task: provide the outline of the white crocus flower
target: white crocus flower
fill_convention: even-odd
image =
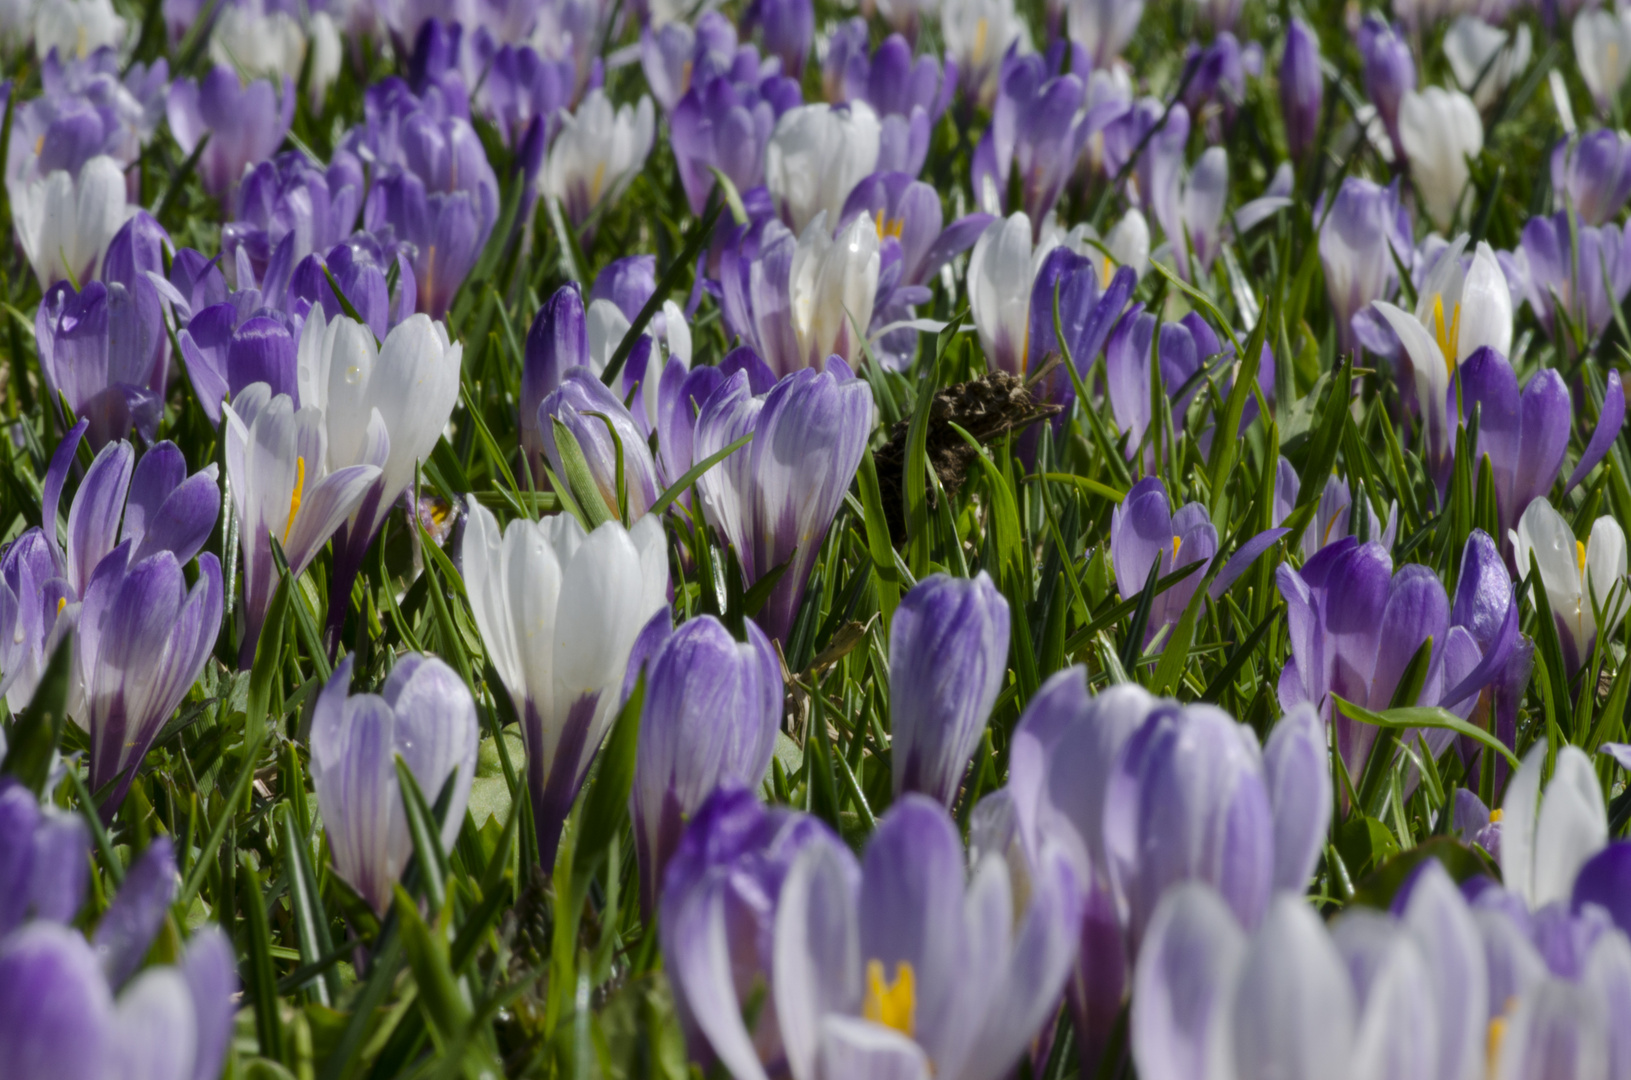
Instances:
[[[1567,522],[1543,496],[1532,501],[1510,535],[1519,574],[1527,574],[1533,554],[1550,607],[1562,633],[1567,662],[1575,669],[1589,657],[1598,632],[1596,610],[1604,610],[1606,631],[1612,633],[1627,607],[1623,588],[1616,588],[1627,574],[1626,540],[1622,529],[1612,517],[1598,517],[1586,542],[1577,541]]]
[[[1045,231],[1044,238],[1033,250],[1029,217],[1021,211],[1004,220],[1000,219],[987,226],[972,250],[967,273],[968,299],[975,325],[989,368],[1023,375],[1027,361],[1030,300],[1035,276],[1044,258],[1058,242],[1054,234]]]
[[[836,355],[855,368],[863,357],[860,342],[871,321],[881,262],[878,231],[871,215],[860,214],[834,238],[828,228],[829,219],[823,209],[801,234],[790,268],[790,290],[792,319],[804,365],[822,370],[829,356]]]
[[[1386,301],[1373,302],[1399,338],[1409,359],[1432,457],[1444,458],[1451,448],[1451,420],[1448,402],[1450,380],[1456,367],[1480,347],[1487,346],[1506,358],[1510,352],[1513,329],[1513,306],[1508,283],[1488,243],[1480,241],[1469,269],[1463,272],[1460,258],[1467,238],[1463,235],[1446,249],[1420,288],[1415,313],[1408,313]]]
[[[528,781],[545,865],[551,865],[562,824],[619,706],[619,691],[632,648],[642,628],[667,602],[668,560],[662,525],[654,514],[645,516],[629,530],[613,520],[586,534],[575,518],[562,514],[538,522],[516,519],[501,533],[494,516],[472,498],[462,546],[462,566],[472,613],[494,667],[515,705],[526,748]]]
[[[1147,220],[1137,208],[1132,208],[1101,238],[1092,226],[1085,224],[1078,225],[1071,230],[1063,242],[1075,252],[1089,259],[1095,269],[1101,290],[1107,287],[1120,266],[1130,266],[1141,279],[1148,272],[1151,247],[1151,235]]]
[[[332,535],[355,510],[381,475],[377,463],[357,464],[331,470],[329,439],[322,411],[310,403],[296,410],[289,395],[273,395],[266,383],[254,383],[223,407],[227,472],[243,555],[246,629],[242,659],[251,658],[277,575],[271,556],[270,538],[278,539],[292,572],[299,576]],[[377,446],[384,438],[383,424],[376,412],[362,424],[359,437]]]
[[[1572,33],[1579,73],[1593,96],[1600,113],[1606,114],[1631,69],[1631,12],[1593,7],[1578,13],[1573,24]]]
[[[125,178],[118,164],[108,156],[97,156],[84,163],[77,178],[62,170],[12,185],[10,191],[18,240],[43,289],[59,281],[70,280],[80,287],[97,276],[108,245],[132,211],[127,205]]]
[[[1468,158],[1477,156],[1483,148],[1484,129],[1475,103],[1463,93],[1430,86],[1422,92],[1406,91],[1399,108],[1400,139],[1409,161],[1413,181],[1428,216],[1441,228],[1449,227],[1470,177]]]
[[[370,541],[391,507],[412,482],[419,463],[430,457],[458,399],[463,344],[450,341],[444,324],[418,313],[392,329],[380,346],[369,328],[343,315],[326,321],[320,307],[314,307],[304,326],[299,347],[298,376],[302,405],[317,409],[325,420],[328,468],[336,470],[366,462],[379,466],[378,491],[364,521],[354,521],[350,530]]]
[[[781,117],[767,144],[765,159],[765,182],[780,212],[795,234],[801,235],[817,214],[825,210],[829,221],[838,221],[852,188],[875,170],[879,155],[881,127],[875,112],[862,100],[839,106],[817,104],[794,107]]]
[[[996,96],[1003,59],[1012,45],[1018,41],[1021,54],[1031,51],[1030,37],[1024,22],[1018,15],[1014,0],[942,0],[941,29],[947,53],[956,62],[964,84],[982,106],[989,106]]]
[[[84,59],[101,47],[120,48],[127,40],[127,21],[117,14],[110,0],[50,0],[39,4],[36,10],[34,29],[36,54],[43,60],[54,48],[61,60]]]
[[[663,332],[660,336],[653,331],[654,318],[643,333],[654,341],[638,371],[630,368],[632,378],[640,387],[631,406],[632,413],[645,415],[646,431],[656,431],[660,400],[656,388],[670,360],[678,360],[685,369],[691,368],[692,338],[683,310],[673,300],[665,300],[662,307]],[[589,367],[597,376],[601,374],[633,325],[614,301],[602,297],[591,302],[586,310],[586,326],[589,349]],[[627,363],[632,365],[640,363],[632,352]],[[653,390],[648,395],[643,388],[648,386]]]
[[[599,205],[615,200],[641,169],[653,145],[655,130],[654,108],[650,97],[642,97],[637,106],[616,108],[602,90],[592,90],[572,114],[561,113],[562,128],[553,143],[540,180],[545,194],[559,200],[572,223],[580,226]]]
[[[1512,34],[1473,15],[1462,15],[1452,24],[1444,38],[1444,52],[1457,82],[1463,90],[1469,92],[1480,110],[1489,109],[1503,92],[1528,65],[1532,54],[1532,38],[1528,26],[1520,24]]]
[[[343,61],[343,51],[341,35],[333,17],[329,13],[320,11],[312,15],[309,29],[312,49],[312,60],[307,89],[313,113],[319,113],[328,91],[340,74]]]
[[[1570,898],[1579,868],[1608,842],[1608,821],[1598,780],[1588,755],[1576,747],[1565,745],[1558,750],[1552,776],[1543,795],[1540,780],[1549,748],[1544,738],[1531,749],[1506,790],[1502,809],[1500,859],[1505,887],[1522,897],[1532,909]]]
[[[277,81],[285,78],[298,79],[306,51],[306,37],[298,22],[286,12],[265,10],[259,2],[227,5],[220,13],[210,37],[210,56],[214,63],[236,68],[248,77],[267,76]]]

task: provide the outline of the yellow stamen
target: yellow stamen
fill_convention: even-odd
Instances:
[[[1583,542],[1576,540],[1577,554],[1577,565],[1580,578],[1584,579],[1586,572],[1587,551],[1586,546]]]
[[[1491,811],[1489,819],[1491,824],[1500,823],[1503,817],[1503,810],[1498,808]]]
[[[1181,546],[1181,537],[1175,535],[1172,540],[1172,565],[1175,569]]]
[[[606,170],[606,162],[602,160],[596,164],[595,170],[590,185],[589,202],[593,205],[600,201],[602,186],[604,182]]]
[[[987,40],[989,32],[988,20],[983,17],[978,20],[975,30],[973,45],[971,52],[973,63],[978,66],[984,59],[987,46]]]
[[[59,597],[56,609],[56,614],[60,615],[67,603],[66,597]]]
[[[45,135],[41,134],[37,139],[34,151],[35,155],[37,156],[41,154],[43,150],[43,146],[45,139]]]
[[[1506,1032],[1507,1022],[1505,1016],[1497,1016],[1489,1021],[1486,1038],[1486,1049],[1487,1073],[1491,1076],[1496,1075],[1497,1064]]]
[[[1460,307],[1458,303],[1452,306],[1449,326],[1446,328],[1442,294],[1435,294],[1433,312],[1434,326],[1437,342],[1446,364],[1448,374],[1453,374],[1456,363],[1459,328]]]
[[[880,239],[887,237],[893,237],[898,240],[902,234],[905,220],[901,218],[891,219],[886,219],[883,210],[878,210],[875,216],[875,223],[876,231]]]
[[[1117,265],[1113,259],[1108,256],[1104,256],[1100,274],[1101,280],[1100,284],[1101,292],[1109,287],[1117,267]]]
[[[303,456],[297,456],[296,467],[296,479],[291,495],[288,516],[284,534],[281,542],[286,544],[302,502],[305,473],[305,465]]]
[[[1322,547],[1329,543],[1329,538],[1338,518],[1334,514],[1328,521],[1321,538],[1321,545]]]
[[[863,1009],[865,1019],[884,1025],[909,1036],[915,1035],[915,974],[911,963],[902,961],[896,963],[894,982],[885,984],[883,961],[872,959],[867,964],[867,983]]]

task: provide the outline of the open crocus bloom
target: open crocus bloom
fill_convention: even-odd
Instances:
[[[1420,288],[1414,315],[1382,300],[1373,303],[1398,337],[1409,361],[1426,437],[1429,471],[1442,488],[1447,479],[1454,441],[1449,410],[1450,382],[1457,365],[1485,345],[1504,357],[1510,353],[1513,321],[1512,297],[1505,277],[1490,245],[1480,240],[1470,267],[1464,270],[1460,257],[1466,241],[1463,236],[1444,251]]]
[[[565,513],[536,522],[516,519],[501,533],[492,514],[472,499],[463,541],[462,568],[474,618],[491,660],[515,706],[527,751],[527,775],[543,865],[552,866],[562,826],[618,707],[618,692],[636,636],[666,601],[668,586],[667,554],[662,526],[655,516],[646,515],[629,530],[610,520],[587,534],[575,518]]]
[[[84,163],[76,176],[59,169],[42,178],[15,184],[10,192],[18,240],[43,289],[59,281],[70,280],[85,284],[97,275],[108,246],[129,215],[123,173],[115,159],[99,155]]]
[[[840,220],[846,199],[855,186],[877,168],[881,127],[875,111],[865,101],[855,101],[843,106],[805,105],[788,110],[780,118],[765,150],[765,182],[783,219],[798,235],[824,210],[830,223]]]
[[[1530,750],[1508,787],[1502,807],[1500,860],[1505,888],[1522,898],[1532,911],[1572,896],[1581,867],[1608,842],[1608,821],[1601,788],[1589,757],[1574,745],[1559,747],[1551,779],[1542,793],[1541,780],[1549,750],[1544,739]]]
[[[614,201],[642,167],[655,139],[655,117],[650,97],[642,97],[637,107],[615,107],[601,89],[591,91],[573,114],[562,114],[562,130],[555,140],[540,181],[546,194],[561,201],[568,219],[580,227],[603,202]]]
[[[1586,542],[1578,541],[1565,520],[1543,496],[1530,503],[1510,537],[1520,575],[1528,573],[1532,555],[1554,617],[1570,672],[1576,671],[1590,656],[1598,634],[1598,611],[1605,617],[1602,629],[1612,633],[1628,607],[1622,583],[1627,573],[1626,541],[1620,525],[1611,517],[1598,517]]]
[[[804,366],[821,369],[829,356],[837,355],[854,369],[864,359],[860,339],[871,322],[881,266],[878,231],[874,219],[866,214],[857,215],[833,237],[828,224],[832,220],[825,209],[818,212],[799,238],[791,263],[789,289],[793,325]]]

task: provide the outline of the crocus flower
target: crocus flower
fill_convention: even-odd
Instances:
[[[1391,348],[1391,335],[1372,327],[1374,316],[1367,311],[1373,301],[1390,299],[1397,283],[1396,259],[1408,266],[1413,254],[1408,216],[1400,204],[1397,182],[1385,187],[1355,176],[1344,179],[1328,212],[1315,211],[1316,220],[1320,220],[1319,250],[1341,348],[1352,351],[1361,346],[1377,351],[1371,342],[1378,337]]]
[[[809,815],[765,807],[747,790],[724,786],[707,799],[693,817],[669,863],[662,894],[660,925],[664,967],[673,986],[677,1016],[685,1032],[691,1060],[707,1070],[722,1065],[735,1076],[786,1075],[788,1064],[776,1008],[780,982],[777,972],[783,953],[775,946],[779,901],[790,868],[807,846],[839,843],[823,823]],[[738,981],[743,975],[762,979],[763,1006],[748,1015],[739,1006],[751,985]]]
[[[858,468],[875,418],[871,392],[841,360],[833,359],[821,373],[807,368],[783,378],[763,398],[752,394],[747,372],[733,373],[703,406],[692,440],[695,460],[705,459],[751,431],[753,442],[703,475],[696,483],[707,519],[735,551],[747,587],[786,562],[787,567],[756,618],[766,634],[787,648],[806,586],[829,529]]]
[[[219,425],[223,401],[257,382],[266,383],[274,393],[298,395],[298,351],[294,320],[283,312],[258,306],[259,289],[240,290],[227,302],[210,305],[193,316],[177,337],[197,402],[207,418]],[[247,272],[247,253],[241,256]],[[261,312],[251,316],[244,309]]]
[[[447,424],[457,397],[463,344],[449,341],[445,324],[418,313],[391,330],[382,344],[377,344],[370,330],[344,315],[328,321],[315,307],[306,320],[300,342],[300,407],[319,409],[326,432],[326,471],[333,475],[353,466],[376,465],[380,471],[363,499],[350,511],[343,527],[337,532],[330,607],[330,642],[336,640],[357,571],[392,507],[413,482],[419,463],[428,459]]]
[[[899,34],[893,34],[868,55],[864,22],[856,18],[851,25],[859,25],[858,46],[852,50],[829,49],[828,65],[833,68],[834,101],[864,100],[873,108],[882,124],[877,172],[903,172],[915,176],[921,172],[928,151],[931,128],[948,106],[957,75],[953,63],[943,77],[941,63],[932,56],[913,57],[910,43]]]
[[[1024,212],[1017,212],[1004,219],[993,220],[985,229],[971,252],[967,276],[970,309],[989,368],[1024,375],[1028,351],[1027,337],[1033,281],[1053,242],[1047,237],[1033,249],[1031,220]]]
[[[1349,536],[1359,536],[1360,521],[1353,517],[1353,498],[1347,480],[1333,474],[1328,478],[1316,508],[1315,517],[1301,537],[1300,548],[1306,561],[1320,549]],[[1393,549],[1397,528],[1397,504],[1391,505],[1385,526],[1367,499],[1364,505],[1366,531],[1362,540],[1377,539],[1388,552]],[[1300,485],[1295,472],[1289,472],[1289,500],[1284,504],[1287,513],[1296,499]],[[1287,462],[1282,458],[1281,478],[1285,478]]]
[[[1228,189],[1229,166],[1227,153],[1223,147],[1215,146],[1204,151],[1191,170],[1175,169],[1158,174],[1153,197],[1154,212],[1165,233],[1181,277],[1193,281],[1198,271],[1203,273],[1209,269],[1223,242],[1224,212]]]
[[[252,77],[263,76],[279,81],[299,78],[306,50],[306,37],[297,19],[285,10],[269,10],[265,0],[248,0],[221,8],[210,31],[208,53],[214,65],[237,69]]]
[[[545,194],[559,201],[572,225],[581,227],[600,205],[613,203],[642,168],[653,144],[655,132],[655,113],[650,97],[642,97],[637,106],[616,108],[600,89],[589,93],[573,114],[561,116],[562,127],[551,148],[539,182]]]
[[[908,795],[883,815],[859,866],[846,847],[824,836],[807,844],[794,860],[777,899],[773,994],[787,1070],[795,1080],[829,1080],[857,1076],[929,1076],[929,1065],[947,1080],[975,1080],[1004,1076],[1051,1014],[1070,968],[1074,925],[1081,904],[1074,873],[1058,848],[1047,847],[1025,871],[1024,886],[999,852],[981,853],[966,873],[962,843],[945,809],[921,795]],[[715,1004],[727,1018],[741,1014],[741,1001],[733,991]]]
[[[575,65],[570,59],[546,60],[531,46],[506,44],[496,48],[487,64],[487,74],[476,90],[474,104],[479,111],[493,120],[507,146],[520,146],[535,122],[541,124],[544,138],[554,134],[561,114],[570,104],[575,88]]]
[[[1490,109],[1506,89],[1527,68],[1532,52],[1532,41],[1528,26],[1520,24],[1512,34],[1469,13],[1456,19],[1444,36],[1444,52],[1456,81],[1463,91],[1469,93],[1480,110]]]
[[[1083,108],[1087,93],[1083,80],[1075,74],[1051,75],[1045,58],[1034,55],[1012,55],[1003,61],[997,97],[993,107],[993,121],[974,153],[971,183],[978,196],[995,190],[1000,204],[1004,202],[1011,171],[1017,167],[1021,186],[1021,207],[1033,222],[1040,224],[1052,210],[1075,166],[1090,129]]]
[[[1428,471],[1442,491],[1447,480],[1454,439],[1449,413],[1451,378],[1457,366],[1485,345],[1503,357],[1510,353],[1513,317],[1511,291],[1489,244],[1480,241],[1470,267],[1463,272],[1461,254],[1465,239],[1459,239],[1441,257],[1419,289],[1415,314],[1411,315],[1383,300],[1373,304],[1400,340],[1411,371],[1425,433]]]
[[[583,301],[577,283],[570,282],[560,287],[540,308],[528,332],[524,349],[520,388],[519,429],[523,454],[532,474],[534,486],[542,486],[544,482],[545,445],[539,410],[543,400],[559,388],[566,373],[576,366],[589,364],[590,357]]]
[[[1115,177],[1131,162],[1125,194],[1134,205],[1153,212],[1156,194],[1174,184],[1182,168],[1190,127],[1189,111],[1179,102],[1168,108],[1159,98],[1145,97],[1131,104],[1102,129],[1102,163],[1107,176]]]
[[[698,77],[730,71],[737,58],[745,53],[759,66],[757,50],[750,46],[739,49],[736,27],[728,18],[716,10],[702,13],[693,26],[681,19],[647,26],[641,31],[640,62],[652,95],[665,111],[672,111]]]
[[[1120,2],[1116,0],[1071,0],[1068,7],[1068,27],[1071,40],[1086,49],[1096,69],[1105,67],[1117,58],[1136,32],[1145,7],[1143,0]]]
[[[1108,396],[1116,424],[1127,436],[1126,454],[1129,459],[1137,457],[1152,419],[1150,358],[1154,344],[1160,384],[1171,401],[1171,409],[1177,424],[1202,384],[1194,377],[1219,349],[1206,347],[1214,337],[1207,327],[1197,341],[1197,331],[1203,331],[1205,321],[1196,313],[1189,314],[1182,322],[1160,323],[1158,343],[1151,340],[1157,335],[1158,319],[1151,313],[1137,312],[1119,322],[1105,345],[1105,367]],[[1154,466],[1154,450],[1147,448],[1142,456],[1148,466]]]
[[[309,255],[328,251],[348,237],[356,223],[363,195],[363,174],[360,162],[347,151],[338,152],[332,165],[326,170],[312,163],[303,153],[291,151],[258,163],[244,176],[235,193],[234,221],[223,227],[222,249],[230,265],[239,246],[247,247],[258,278],[266,283],[268,264],[281,246],[288,243],[288,253],[280,257],[289,272]],[[276,295],[277,289],[267,281],[267,291]]]
[[[928,576],[904,595],[890,629],[890,687],[893,773],[896,797],[910,791],[924,793],[950,808],[1006,678],[1009,629],[1009,605],[983,570],[975,579],[958,579],[939,574]]]
[[[13,137],[6,156],[6,178],[11,186],[61,170],[77,176],[85,162],[96,155],[110,156],[124,168],[136,163],[163,113],[163,99],[168,83],[168,66],[162,58],[153,64],[133,63],[126,69],[113,48],[99,49],[84,58],[48,55],[40,66],[41,96],[14,106]]]
[[[33,25],[36,56],[44,59],[54,52],[63,60],[74,59],[82,60],[103,47],[119,49],[127,42],[127,24],[125,19],[116,13],[111,0],[63,0],[62,3],[38,5]]]
[[[941,30],[948,57],[955,62],[960,77],[962,90],[972,105],[988,108],[994,100],[998,89],[1001,63],[1013,48],[1026,53],[1031,49],[1029,33],[1024,21],[1017,13],[1013,0],[941,0]]]
[[[1159,578],[1199,561],[1203,567],[1154,597],[1146,631],[1146,646],[1155,633],[1178,622],[1207,571],[1206,566],[1217,552],[1218,535],[1202,503],[1188,503],[1173,514],[1166,487],[1159,477],[1149,476],[1136,483],[1113,511],[1110,528],[1110,553],[1119,592],[1125,600],[1142,594],[1152,569],[1160,564]],[[1212,581],[1208,594],[1216,599],[1271,545],[1287,532],[1277,528],[1262,532],[1243,543]]]
[[[1335,696],[1376,712],[1389,708],[1405,668],[1428,638],[1434,643],[1417,703],[1443,706],[1463,717],[1471,713],[1476,692],[1494,673],[1480,667],[1482,652],[1471,628],[1453,623],[1450,602],[1438,577],[1424,566],[1407,565],[1394,574],[1391,558],[1382,544],[1374,540],[1361,544],[1351,537],[1322,547],[1298,571],[1285,564],[1277,569],[1278,587],[1287,604],[1292,636],[1292,656],[1281,673],[1277,693],[1283,707],[1309,702],[1334,724],[1336,748],[1343,754],[1350,776],[1363,775],[1377,729],[1347,717],[1334,703]],[[1425,732],[1429,745],[1443,749],[1450,742],[1446,732]],[[1475,611],[1463,608],[1459,616],[1472,621]]]
[[[216,199],[226,201],[249,166],[272,157],[289,129],[295,102],[293,82],[284,78],[280,95],[273,83],[265,80],[242,81],[232,67],[216,65],[201,80],[179,79],[170,88],[167,107],[170,128],[184,154],[191,154],[206,134],[210,137],[196,168],[207,192]]]
[[[1599,227],[1615,218],[1631,197],[1631,135],[1606,129],[1562,139],[1553,149],[1550,161],[1551,180],[1557,209],[1573,208],[1580,224]]]
[[[1589,757],[1579,748],[1565,744],[1557,749],[1552,775],[1542,793],[1541,780],[1549,748],[1543,740],[1530,749],[1506,790],[1501,821],[1501,865],[1504,887],[1520,896],[1532,910],[1571,897],[1580,868],[1608,842],[1608,821],[1601,788]]]
[[[460,559],[474,619],[495,669],[514,703],[527,751],[527,775],[543,865],[553,865],[561,829],[602,740],[615,717],[626,665],[639,631],[667,601],[668,561],[661,523],[649,514],[628,530],[611,520],[587,534],[572,515],[557,515],[538,522],[515,520],[501,533],[492,514],[471,500]]]
[[[823,209],[804,230],[792,257],[789,287],[792,321],[803,366],[820,369],[834,356],[856,368],[864,357],[860,336],[872,322],[872,311],[880,273],[879,234],[871,216],[858,215],[834,237],[828,229],[829,218]]]
[[[740,192],[763,184],[766,147],[779,118],[800,102],[798,87],[789,79],[775,75],[761,80],[738,80],[722,75],[692,79],[690,87],[673,107],[669,117],[670,141],[690,209],[700,216],[715,182],[714,167],[729,177]]]
[[[1399,110],[1405,94],[1414,91],[1416,84],[1416,69],[1410,46],[1401,29],[1390,25],[1380,16],[1373,13],[1365,16],[1358,33],[1358,41],[1363,67],[1363,82],[1367,94],[1390,137],[1395,160],[1403,161],[1407,154],[1400,139]]]
[[[98,276],[107,247],[130,214],[125,201],[125,180],[119,165],[107,156],[89,158],[75,176],[63,170],[10,187],[12,209],[19,243],[43,290],[65,279],[83,285]]]
[[[568,371],[559,388],[545,398],[539,406],[538,429],[543,448],[557,476],[565,482],[564,462],[551,421],[559,421],[576,439],[601,498],[612,514],[632,521],[645,515],[660,493],[654,461],[644,435],[620,399],[588,367],[578,367]],[[626,496],[619,498],[619,479]],[[612,434],[614,429],[618,440],[614,445]]]
[[[1600,114],[1608,115],[1631,66],[1631,22],[1618,10],[1593,7],[1580,12],[1573,21],[1572,34],[1579,73],[1593,97]]]
[[[0,939],[0,1054],[17,1080],[124,1075],[190,1080],[218,1075],[223,1065],[233,1026],[232,1000],[238,989],[232,942],[215,926],[205,926],[194,933],[175,966],[151,966],[126,982],[135,965],[122,974],[108,970],[109,925],[121,924],[132,904],[126,893],[153,892],[142,880],[167,872],[158,892],[139,901],[160,917],[118,944],[117,954],[139,963],[156,935],[174,889],[175,867],[168,839],[160,837],[128,871],[127,881],[103,916],[92,944],[78,931],[49,920],[34,921]]]
[[[1586,542],[1576,540],[1572,529],[1546,498],[1538,496],[1526,509],[1510,537],[1519,574],[1528,574],[1532,556],[1540,571],[1539,586],[1544,587],[1571,675],[1591,657],[1599,629],[1597,611],[1601,611],[1605,620],[1602,629],[1611,634],[1627,610],[1623,581],[1627,572],[1626,542],[1622,529],[1612,517],[1598,517]]]
[[[1440,228],[1448,228],[1454,218],[1470,176],[1469,157],[1477,157],[1483,148],[1483,125],[1475,103],[1463,93],[1430,86],[1423,91],[1407,90],[1401,99],[1399,109],[1399,139],[1410,166],[1413,184],[1422,200],[1424,213]]]
[[[780,59],[784,70],[797,80],[802,74],[814,39],[815,14],[812,0],[752,0],[742,15],[743,32],[758,32],[766,53]]]
[[[318,698],[310,723],[311,773],[336,870],[382,917],[392,904],[393,890],[414,850],[396,764],[398,757],[406,764],[428,805],[434,805],[451,779],[452,793],[439,835],[444,848],[451,849],[463,823],[476,766],[478,726],[473,698],[456,673],[441,660],[410,653],[398,659],[380,694],[349,694],[353,656],[343,659]]]
[[[94,449],[127,435],[133,426],[147,439],[155,437],[162,414],[167,355],[160,354],[157,364],[151,352],[141,346],[163,332],[160,311],[142,308],[126,286],[90,281],[79,294],[65,281],[52,286],[42,300],[34,322],[41,374],[54,400],[59,393],[76,416],[90,420],[89,438]],[[153,323],[142,326],[144,315]]]
[[[1611,223],[1595,228],[1578,222],[1571,228],[1567,212],[1531,218],[1524,228],[1519,249],[1505,262],[1510,278],[1553,339],[1562,342],[1569,353],[1577,353],[1609,326],[1615,308],[1631,290],[1631,232]]]
[[[746,641],[737,641],[718,619],[702,615],[670,630],[668,613],[660,610],[643,633],[630,661],[626,687],[644,670],[646,681],[631,802],[644,912],[655,915],[666,870],[680,843],[685,824],[715,791],[724,788],[756,789],[767,772],[781,719],[783,687],[780,662],[769,640],[751,620],[744,625]]]
[[[0,902],[0,941],[22,924],[32,920],[69,924],[83,903],[89,874],[90,835],[82,817],[47,805],[42,807],[33,792],[10,777],[0,780],[0,867],[4,868],[9,891]]]
[[[800,235],[819,212],[826,211],[829,223],[838,221],[852,188],[876,169],[880,151],[881,124],[871,106],[860,100],[841,106],[818,104],[798,106],[781,115],[765,151],[765,182],[785,223]]]
[[[1319,123],[1323,98],[1323,79],[1318,38],[1312,29],[1300,18],[1293,18],[1288,26],[1279,75],[1280,95],[1288,147],[1293,158],[1301,159],[1312,150]]]
[[[292,574],[301,575],[321,548],[357,509],[379,480],[390,443],[381,418],[372,415],[364,431],[345,434],[372,450],[373,460],[330,469],[329,433],[322,410],[315,403],[296,408],[288,394],[274,394],[266,383],[253,383],[221,407],[225,418],[226,461],[244,563],[244,630],[239,662],[246,670],[253,659],[260,629],[277,579],[269,543],[274,536],[282,546]]]

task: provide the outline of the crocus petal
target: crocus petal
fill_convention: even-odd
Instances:
[[[1596,464],[1602,460],[1617,438],[1625,421],[1625,398],[1620,377],[1618,371],[1609,371],[1603,406],[1588,446],[1566,482],[1564,491],[1565,495],[1581,482]]]
[[[1229,909],[1209,887],[1195,883],[1185,883],[1169,891],[1152,918],[1134,974],[1130,1036],[1140,1075],[1151,1080],[1182,1080],[1205,1075],[1212,1066],[1214,1033],[1228,1004],[1238,969],[1247,952],[1246,938]]]

